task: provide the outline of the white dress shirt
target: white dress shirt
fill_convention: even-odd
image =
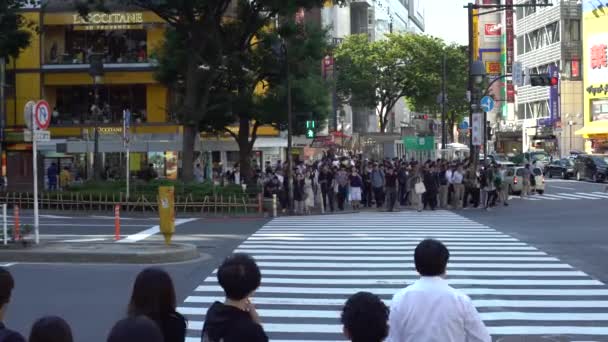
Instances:
[[[462,184],[463,180],[463,174],[458,171],[454,171],[452,177],[452,183],[455,184]]]
[[[453,180],[452,177],[453,179],[453,171],[449,169],[448,169],[445,174],[446,179],[448,184],[452,184]]]
[[[466,295],[448,285],[447,281],[439,277],[422,277],[413,284],[395,294],[392,300],[389,319],[390,332],[387,342],[492,342],[491,338],[470,298]]]

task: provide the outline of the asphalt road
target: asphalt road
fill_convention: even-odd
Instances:
[[[608,284],[608,268],[606,264],[608,193],[604,192],[606,185],[569,181],[548,180],[546,195],[524,199],[512,198],[510,207],[502,207],[489,211],[471,209],[455,212],[426,212],[422,219],[410,216],[412,212],[390,215],[378,213],[354,214],[319,217],[284,218],[268,223],[262,219],[198,219],[178,225],[174,241],[193,243],[211,258],[186,263],[162,265],[173,276],[181,308],[190,320],[189,341],[197,341],[205,308],[220,296],[212,272],[223,258],[237,248],[253,253],[264,265],[266,283],[259,293],[260,309],[273,339],[317,341],[340,339],[335,313],[349,293],[357,289],[370,289],[389,301],[391,292],[415,278],[405,271],[391,270],[403,254],[398,251],[392,259],[382,257],[396,248],[391,240],[394,233],[410,236],[412,243],[438,230],[453,228],[454,234],[487,234],[517,246],[510,256],[518,258],[529,250],[529,256],[521,256],[523,264],[549,262],[550,266],[531,270],[524,276],[512,276],[494,272],[517,270],[525,265],[503,264],[494,269],[487,269],[489,276],[466,276],[467,264],[462,264],[464,276],[455,271],[452,276],[459,287],[471,286],[474,293],[490,290],[500,293],[532,291],[527,296],[488,294],[471,297],[480,303],[478,308],[498,341],[608,341],[608,303],[607,286],[594,284],[597,280]],[[17,286],[8,313],[7,325],[27,334],[34,319],[47,314],[61,315],[71,323],[77,341],[103,341],[113,323],[124,315],[134,278],[145,266],[135,265],[19,264],[8,266],[16,279]],[[64,240],[112,239],[114,232],[113,217],[69,217],[41,216],[42,239]],[[437,233],[439,238],[445,238],[456,253],[475,253],[467,249],[473,244],[491,254],[510,245],[499,247],[483,239],[477,242],[474,235],[470,239],[449,241],[455,235]],[[134,217],[122,220],[122,238],[152,229],[159,221],[155,218]],[[356,267],[349,261],[345,275],[341,263],[359,258],[355,263],[377,262],[382,264],[367,269]],[[563,294],[548,296],[552,291],[581,291],[578,295],[561,302]],[[468,258],[478,264],[488,262],[483,255],[471,254]],[[569,281],[579,281],[586,285],[545,285],[545,281],[565,284]],[[145,237],[144,242],[163,239],[157,234]],[[25,212],[22,223],[32,219]],[[532,336],[520,333],[536,329]],[[265,229],[251,237],[262,225]],[[560,327],[565,327],[569,332],[560,333]],[[519,281],[537,285],[522,286]],[[584,303],[586,307],[578,308],[576,303]],[[358,234],[350,234],[349,229],[357,230]],[[559,272],[546,276],[542,272]],[[461,222],[452,227],[449,222]]]

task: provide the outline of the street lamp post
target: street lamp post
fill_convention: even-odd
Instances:
[[[573,129],[573,126],[577,124],[572,120],[570,120],[568,121],[569,131],[570,149],[570,151],[573,151],[573,137],[572,133]]]
[[[470,63],[469,72],[469,82],[471,98],[470,109],[470,118],[471,128],[470,141],[471,161],[476,169],[479,159],[479,149],[473,143],[473,113],[480,109],[480,99],[481,91],[478,86],[483,83],[486,75],[485,66],[483,62],[478,60],[475,60]],[[484,110],[483,119],[483,133],[485,136],[485,129],[487,118],[487,114]]]
[[[282,48],[284,56],[286,77],[287,99],[287,116],[288,121],[287,128],[287,137],[288,141],[287,152],[287,161],[288,167],[287,174],[288,180],[287,184],[288,192],[288,205],[290,214],[294,214],[294,209],[293,176],[293,167],[292,144],[292,124],[293,126],[291,83],[290,71],[289,54],[287,43],[288,42],[284,40],[282,44]]]
[[[99,181],[102,173],[101,168],[101,160],[99,152],[99,117],[101,112],[100,108],[99,93],[99,86],[103,81],[104,70],[103,61],[103,54],[94,54],[89,57],[90,68],[89,73],[93,78],[94,92],[93,118],[94,124],[94,143],[93,176],[94,180]]]

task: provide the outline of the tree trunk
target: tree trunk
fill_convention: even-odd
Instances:
[[[181,174],[182,181],[187,182],[193,181],[194,177],[193,171],[194,159],[195,139],[198,132],[197,127],[193,125],[183,125],[183,134],[182,157],[182,176]]]
[[[251,156],[252,148],[253,144],[251,143],[249,138],[250,134],[250,122],[248,118],[241,117],[239,120],[239,131],[238,136],[237,143],[239,147],[239,168],[241,180],[242,183],[246,183],[252,178],[251,169]]]

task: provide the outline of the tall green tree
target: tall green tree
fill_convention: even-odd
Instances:
[[[183,126],[182,179],[188,181],[193,179],[194,146],[201,122],[209,112],[210,96],[217,82],[222,82],[221,78],[226,62],[239,61],[240,56],[253,45],[254,37],[273,22],[278,15],[293,15],[300,8],[310,8],[322,5],[323,0],[122,0],[121,5],[135,6],[153,12],[165,21],[170,27],[170,36],[159,59],[161,70],[159,79],[169,86],[175,96],[174,110]],[[94,9],[106,9],[112,5],[110,0],[74,0],[82,13]]]
[[[29,4],[29,0],[2,0],[0,3],[0,57],[6,58],[10,57],[17,58],[21,50],[25,49],[30,44],[31,36],[31,32],[27,29],[30,25],[25,18],[18,13],[19,9]]]
[[[385,40],[370,42],[366,35],[356,35],[348,37],[338,48],[335,53],[336,65],[338,72],[336,88],[339,96],[343,101],[359,106],[375,108],[379,123],[380,131],[385,132],[389,122],[389,114],[400,99],[413,99],[417,102],[427,102],[430,92],[435,92],[434,86],[439,78],[435,61],[435,56],[442,46],[442,41],[430,36],[407,33],[387,35]]]
[[[320,67],[322,58],[326,55],[328,49],[326,31],[313,25],[297,24],[292,21],[286,21],[276,30],[262,32],[256,36],[255,43],[235,61],[227,63],[217,85],[212,92],[211,110],[201,124],[201,129],[213,133],[228,134],[234,138],[239,147],[241,176],[247,180],[252,175],[250,164],[253,147],[257,138],[258,128],[264,125],[272,125],[283,130],[287,122],[287,75],[290,78],[292,97],[292,109],[294,113],[302,113],[294,126],[296,133],[303,132],[304,120],[324,121],[328,114],[330,106],[328,85],[321,77]],[[236,124],[238,131],[230,129]],[[289,63],[289,76],[287,72],[287,63]]]
[[[467,116],[469,111],[469,104],[466,98],[466,93],[468,86],[468,47],[455,44],[451,44],[443,47],[431,61],[432,65],[438,65],[437,73],[439,78],[436,78],[432,87],[434,90],[429,92],[429,96],[425,97],[409,99],[408,104],[412,110],[418,112],[441,113],[442,109],[440,104],[436,102],[437,95],[441,93],[442,61],[444,54],[446,59],[446,84],[448,100],[446,106],[446,128],[451,142],[455,141],[454,132],[453,128]]]

